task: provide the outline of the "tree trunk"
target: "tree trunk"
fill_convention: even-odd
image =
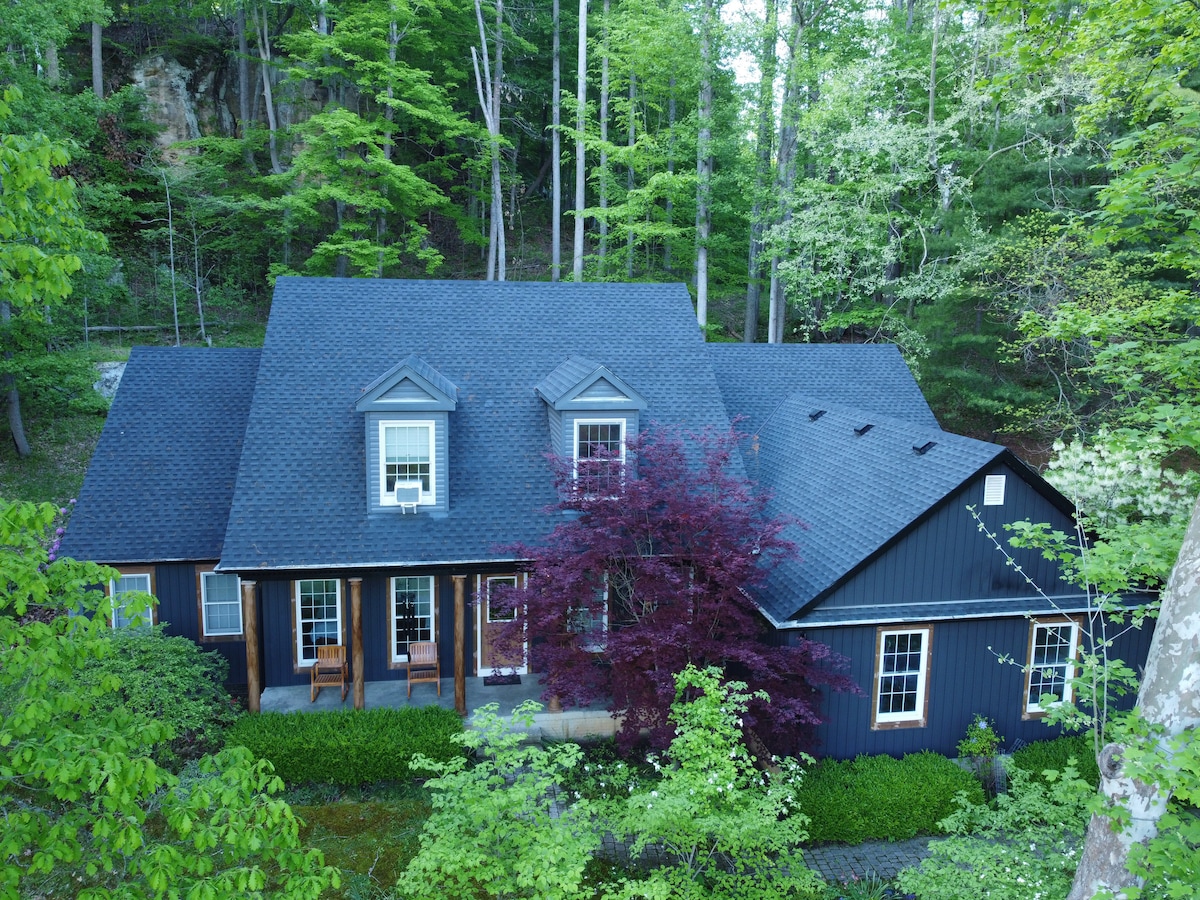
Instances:
[[[785,77],[785,86],[780,118],[776,173],[776,192],[778,199],[776,222],[783,226],[791,219],[790,196],[795,181],[800,89],[799,57],[805,23],[801,9],[794,7],[792,27],[788,49],[788,61]],[[779,257],[773,253],[771,259],[768,335],[768,343],[782,343],[784,334],[785,300],[782,282],[779,275]]]
[[[175,346],[181,346],[179,321],[174,241],[173,210],[166,170],[162,170],[167,211],[169,254],[175,340]]]
[[[236,25],[238,40],[238,67],[239,113],[238,134],[244,141],[251,121],[251,97],[253,90],[251,82],[248,41],[246,32],[247,24],[244,4],[239,4],[236,11]],[[249,172],[256,173],[253,152],[247,141],[243,154]]]
[[[506,280],[505,228],[504,224],[500,156],[500,102],[502,71],[502,42],[503,0],[496,1],[496,42],[494,67],[489,58],[486,33],[480,0],[476,0],[475,7],[480,43],[478,52],[472,47],[472,58],[476,78],[478,98],[489,134],[491,155],[491,198],[489,218],[489,240],[486,280]],[[480,57],[484,74],[480,75]]]
[[[610,11],[610,0],[604,0],[602,17],[601,76],[599,107],[599,165],[598,204],[600,211],[598,224],[599,240],[597,252],[598,264],[598,278],[604,280],[608,242],[609,224],[607,219],[609,178],[608,167],[608,157],[609,79],[608,19]]]
[[[627,146],[630,152],[626,183],[627,197],[631,195],[635,186],[635,171],[633,163],[636,134],[636,92],[637,82],[636,73],[631,72],[629,86],[629,105],[627,135]],[[626,240],[626,279],[632,282],[634,275],[634,261],[635,243],[632,216],[629,216],[628,229]]]
[[[575,195],[575,212],[573,258],[573,280],[580,283],[583,279],[584,233],[584,220],[586,176],[585,164],[586,88],[587,26],[587,0],[579,0],[579,28],[577,54],[576,126]]]
[[[0,388],[5,400],[10,431],[17,455],[22,458],[29,456],[31,451],[24,428],[20,405],[20,397],[15,375],[11,373],[0,374]],[[11,321],[11,306],[9,301],[0,299],[0,326],[3,332],[7,332]],[[11,360],[13,356],[12,351],[7,351],[3,354],[6,360]]]
[[[778,13],[776,0],[766,0],[766,19],[759,63],[762,76],[760,81],[756,156],[755,193],[751,213],[750,239],[748,257],[748,277],[743,340],[752,344],[757,338],[761,285],[761,256],[765,227],[763,202],[770,176],[771,156],[774,133],[774,84],[777,67]]]
[[[696,275],[697,321],[703,328],[707,323],[708,281],[708,247],[711,225],[711,198],[713,163],[712,148],[712,108],[713,98],[712,75],[712,36],[714,9],[714,0],[703,0],[700,29],[700,62],[701,68],[698,104],[697,184],[696,251]]]
[[[103,62],[102,51],[102,23],[94,20],[91,24],[91,63],[93,92],[98,99],[103,100],[104,94]]]
[[[668,117],[668,137],[666,169],[669,181],[675,170],[674,152],[675,148],[675,128],[677,109],[677,103],[675,91],[676,79],[673,74],[669,80]],[[663,264],[664,270],[669,276],[672,272],[673,265],[671,229],[673,224],[673,199],[669,192],[665,201],[664,215],[667,233],[663,249]]]
[[[552,171],[551,175],[552,193],[551,240],[551,282],[557,282],[561,278],[561,195],[562,191],[561,178],[561,48],[560,7],[559,0],[553,0],[552,11],[553,26],[552,96],[552,118],[551,141]]]
[[[274,107],[270,73],[271,49],[266,6],[261,7],[261,23],[256,10],[255,19],[257,47],[262,75],[263,97],[269,132],[269,148],[272,170],[276,174],[283,174],[283,169],[280,163],[277,146],[277,120]]]
[[[1200,726],[1200,502],[1198,500],[1185,538],[1164,594],[1136,704],[1148,724],[1161,726],[1168,739]],[[1128,829],[1115,830],[1111,817],[1092,815],[1079,864],[1068,900],[1088,900],[1104,889],[1122,896],[1121,889],[1137,884],[1126,866],[1130,849],[1135,843],[1145,843],[1156,836],[1158,823],[1170,797],[1171,759],[1164,760],[1161,781],[1148,785],[1124,774],[1119,746],[1109,745],[1100,753],[1101,791],[1112,804],[1123,807],[1131,815]]]
[[[57,44],[53,41],[49,41],[46,46],[44,57],[44,70],[46,81],[50,86],[55,88],[59,86],[60,80],[60,68],[58,50]]]

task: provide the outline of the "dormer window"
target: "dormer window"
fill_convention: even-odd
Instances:
[[[435,505],[437,501],[435,471],[435,436],[436,423],[432,421],[397,421],[381,420],[379,424],[380,506]]]
[[[448,507],[448,460],[450,414],[457,407],[457,387],[421,358],[410,356],[366,387],[355,405],[356,410],[365,414],[366,427],[367,491],[368,508],[375,512],[406,513],[422,510],[445,511]]]
[[[612,496],[619,493],[624,476],[625,450],[625,418],[615,419],[577,419],[574,446],[574,471],[579,489],[585,494],[591,496]]]

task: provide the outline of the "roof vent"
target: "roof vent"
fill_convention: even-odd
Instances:
[[[924,455],[936,445],[936,441],[928,441],[922,445],[913,445],[913,451],[918,455]]]
[[[872,423],[868,423],[854,429],[854,433],[858,436],[863,436],[868,432],[874,427]]]
[[[822,417],[826,411],[821,409],[811,411],[808,415],[810,421],[816,421]]]

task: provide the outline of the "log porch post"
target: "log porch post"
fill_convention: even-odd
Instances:
[[[353,705],[356,710],[365,709],[365,689],[364,654],[362,634],[361,577],[349,578],[351,605],[351,622]]]
[[[454,586],[454,649],[455,709],[461,717],[467,715],[465,683],[465,575],[451,575]]]
[[[248,693],[248,710],[253,713],[260,713],[261,681],[259,663],[259,644],[256,596],[256,581],[244,579],[241,583],[241,596],[246,652],[247,683]]]

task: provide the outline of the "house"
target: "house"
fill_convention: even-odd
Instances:
[[[807,523],[793,532],[802,557],[776,568],[757,600],[780,642],[806,635],[846,655],[863,694],[828,697],[822,749],[835,756],[929,748],[950,753],[976,711],[993,717],[1009,741],[1046,735],[1030,696],[1059,692],[1083,636],[1079,617],[1087,601],[1034,552],[1014,554],[1049,599],[1037,593],[978,530],[967,504],[993,532],[1017,518],[1070,527],[1071,505],[1006,449],[943,432],[894,346],[706,345],[682,285],[445,282],[280,278],[262,351],[142,348],[133,352],[64,540],[64,553],[113,565],[123,574],[108,590],[150,589],[169,628],[227,654],[254,701],[261,687],[306,683],[319,646],[336,642],[352,648],[356,703],[369,683],[404,679],[409,643],[436,641],[443,670],[469,679],[524,662],[496,652],[491,639],[505,617],[488,602],[496,585],[517,583],[519,561],[501,548],[537,541],[550,527],[555,494],[546,452],[584,459],[598,446],[619,454],[626,438],[651,422],[723,430],[735,416],[748,435],[742,461],[747,475],[771,491],[775,508]],[[1139,634],[1123,650],[1126,660],[1143,661],[1150,636]],[[1039,662],[1033,676],[995,661],[997,655]]]

